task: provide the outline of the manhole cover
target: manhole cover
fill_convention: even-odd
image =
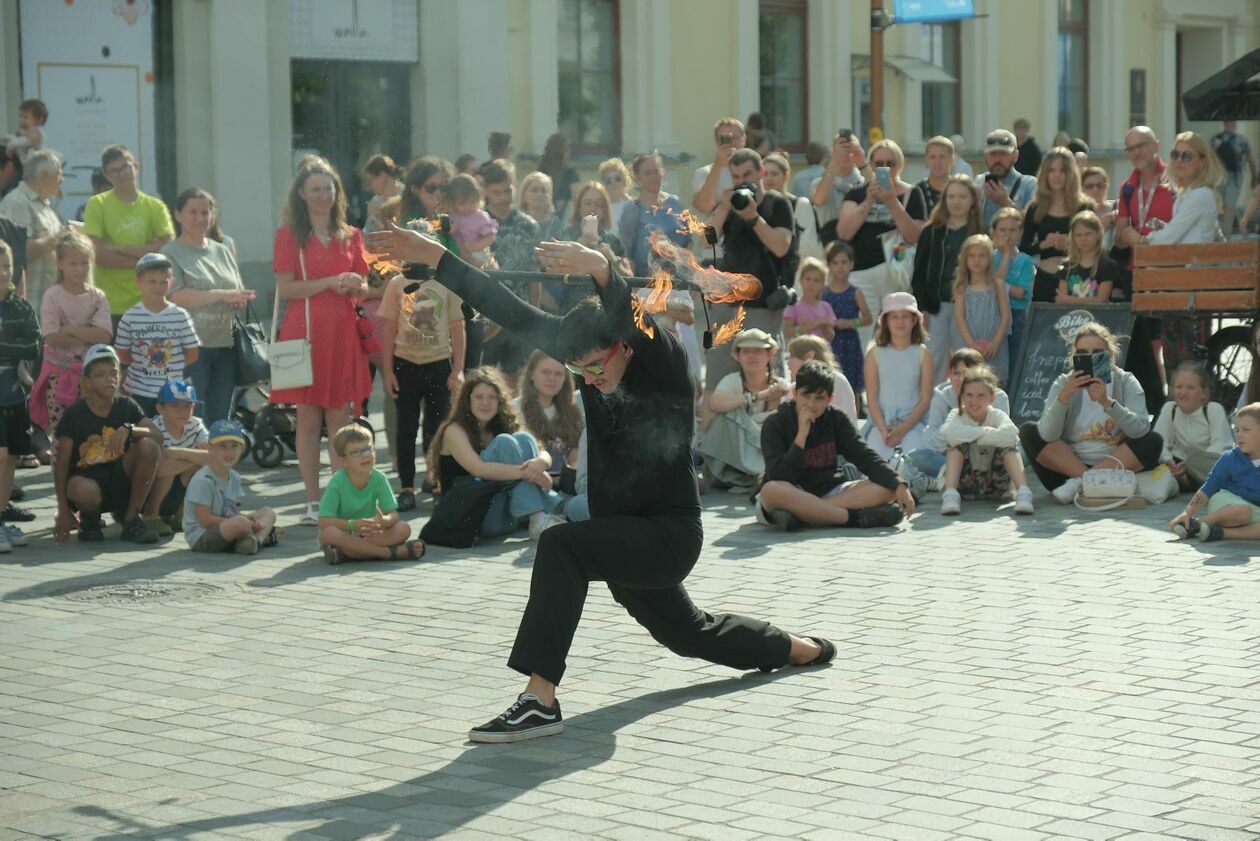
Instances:
[[[108,583],[59,591],[52,594],[72,601],[109,604],[182,601],[202,598],[223,592],[223,587],[201,582],[189,582],[140,579],[136,580]]]

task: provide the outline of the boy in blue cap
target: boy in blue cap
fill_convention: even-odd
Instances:
[[[166,299],[173,279],[171,260],[163,253],[147,253],[136,262],[136,283],[141,293],[141,300],[122,314],[116,330],[115,343],[122,366],[127,366],[123,390],[139,404],[147,416],[152,416],[155,402],[162,387],[169,380],[182,378],[186,367],[196,362],[199,351],[199,342],[189,312]]]
[[[197,470],[208,463],[208,433],[203,421],[193,414],[198,399],[193,384],[180,380],[173,380],[166,383],[159,392],[153,424],[162,434],[163,453],[156,478],[146,504],[144,520],[160,536],[166,537],[182,529],[182,513],[185,490]]]
[[[238,422],[231,420],[218,420],[211,425],[208,435],[208,463],[197,470],[189,483],[185,496],[183,529],[189,545],[194,551],[219,553],[229,551],[249,555],[256,554],[261,547],[275,545],[283,536],[283,529],[275,526],[275,512],[265,507],[249,514],[241,512],[240,502],[243,491],[240,474],[232,468],[239,460],[245,445],[244,430]]]

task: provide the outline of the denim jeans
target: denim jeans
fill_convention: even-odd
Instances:
[[[908,453],[908,457],[912,464],[928,477],[937,477],[946,464],[945,453],[926,448],[919,448]]]
[[[511,533],[525,517],[540,511],[551,512],[557,510],[563,502],[559,494],[553,490],[545,492],[535,484],[522,480],[518,480],[493,498],[483,521],[481,533],[486,536],[498,536]],[[537,443],[528,432],[518,432],[511,434],[498,434],[480,454],[482,461],[519,465],[539,454]]]
[[[222,348],[200,347],[197,361],[186,368],[186,376],[191,380],[199,399],[205,405],[200,415],[208,426],[213,421],[230,418],[232,396],[236,386],[236,367],[234,350],[231,346]]]

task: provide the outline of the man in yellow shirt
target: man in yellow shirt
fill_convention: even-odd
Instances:
[[[125,146],[113,145],[102,152],[102,171],[113,188],[89,199],[83,212],[84,232],[91,238],[96,250],[95,285],[107,295],[115,326],[123,313],[141,299],[135,280],[135,264],[146,253],[157,251],[175,235],[169,212],[162,201],[139,190],[136,183],[139,167],[130,151]]]

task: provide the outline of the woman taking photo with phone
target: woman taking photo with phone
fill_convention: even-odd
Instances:
[[[1055,380],[1048,392],[1040,421],[1023,423],[1019,438],[1038,478],[1060,504],[1072,504],[1081,486],[1081,477],[1090,467],[1120,467],[1137,472],[1155,469],[1161,462],[1163,443],[1159,435],[1151,431],[1143,388],[1132,374],[1118,367],[1119,346],[1115,336],[1103,324],[1088,322],[1076,330],[1069,345],[1069,370]]]

